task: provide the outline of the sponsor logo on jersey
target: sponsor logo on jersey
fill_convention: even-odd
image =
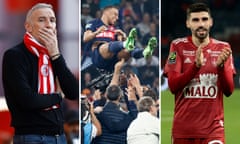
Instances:
[[[97,35],[96,34],[96,38],[109,38],[113,40],[114,40],[115,36],[115,33],[111,31],[105,31],[103,32],[102,32]]]
[[[192,62],[188,56],[184,61],[184,63],[192,63]]]
[[[215,56],[216,57],[220,55],[221,53],[221,51],[215,51],[208,49],[207,51],[209,55],[210,53],[210,56]]]
[[[172,41],[174,42],[172,43],[177,44],[182,42],[185,43],[189,42],[187,38],[185,36],[184,38],[179,38]]]
[[[200,73],[199,78],[194,78],[186,88],[185,86],[184,93],[185,98],[205,98],[212,99],[217,97],[218,90],[217,86],[217,82],[218,76],[217,74],[208,73],[206,74],[201,74]]]
[[[195,51],[183,50],[183,55],[188,56],[195,56]]]
[[[169,64],[177,63],[176,62],[176,52],[174,51],[175,52],[170,52],[168,59]]]

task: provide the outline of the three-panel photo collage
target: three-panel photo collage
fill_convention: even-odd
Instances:
[[[240,127],[239,118],[240,107],[238,95],[240,91],[240,73],[239,57],[240,25],[239,16],[240,2],[236,0],[160,0],[29,0],[1,0],[0,5],[0,60],[1,64],[0,73],[1,77],[0,86],[0,144],[227,144],[237,144]]]

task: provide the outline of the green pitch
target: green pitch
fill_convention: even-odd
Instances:
[[[239,135],[240,127],[240,89],[235,89],[234,93],[229,97],[225,97],[224,100],[224,104],[225,124],[225,139],[227,144],[236,144],[240,143],[240,133]],[[161,93],[161,144],[171,144],[171,135],[172,121],[173,115],[174,101],[174,97],[169,91],[165,91]]]

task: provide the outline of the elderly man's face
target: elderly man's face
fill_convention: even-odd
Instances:
[[[52,9],[48,8],[39,8],[32,12],[32,14],[29,19],[29,21],[27,21],[25,27],[27,32],[29,32],[36,40],[42,44],[44,44],[40,41],[39,37],[40,33],[39,30],[43,29],[49,33],[53,33],[56,34],[56,18],[54,13]]]

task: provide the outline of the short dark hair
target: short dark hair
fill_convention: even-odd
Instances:
[[[119,97],[122,96],[122,91],[120,87],[116,85],[112,85],[108,87],[106,91],[106,95],[108,99],[108,100],[113,101],[118,100]]]
[[[145,96],[141,98],[138,102],[138,111],[141,112],[150,112],[151,105],[152,107],[154,103],[154,100],[149,96]]]
[[[159,98],[155,91],[154,91],[151,89],[148,90],[143,93],[143,96],[147,96],[151,97],[154,101],[157,101]]]
[[[114,5],[110,5],[108,6],[107,6],[103,8],[103,12],[106,10],[113,8],[118,9],[118,7]]]
[[[202,3],[198,2],[200,3],[195,3],[189,6],[187,10],[187,19],[189,19],[191,13],[198,12],[208,12],[210,16],[211,14],[211,12],[207,4],[203,3]]]

